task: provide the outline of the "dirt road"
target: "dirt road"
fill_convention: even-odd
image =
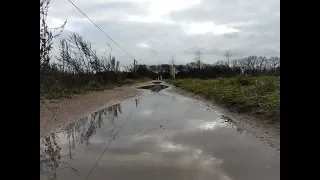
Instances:
[[[98,91],[91,92],[87,94],[78,95],[73,98],[69,99],[55,100],[40,100],[40,137],[66,124],[79,119],[85,116],[98,108],[103,105],[110,104],[125,98],[136,96],[140,92],[130,86],[124,86],[112,90]]]
[[[149,90],[143,90],[143,94],[136,98],[127,99],[104,108],[100,108],[85,117],[71,123],[40,139],[40,179],[87,179],[97,180],[104,179],[161,180],[165,179],[170,180],[182,179],[189,180],[258,180],[280,179],[280,160],[276,151],[263,144],[260,140],[249,133],[243,131],[233,123],[224,120],[221,113],[198,102],[191,98],[170,92],[170,87],[159,92],[159,88],[153,88],[153,92]]]

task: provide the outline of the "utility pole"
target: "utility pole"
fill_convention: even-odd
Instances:
[[[172,73],[172,78],[175,79],[175,71],[176,73],[175,64],[175,57],[173,54],[171,61],[172,67],[171,69]]]
[[[136,72],[136,66],[137,62],[134,58],[134,72]]]

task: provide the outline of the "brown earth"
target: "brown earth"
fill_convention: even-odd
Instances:
[[[117,88],[111,90],[97,91],[86,93],[88,94],[76,95],[75,97],[67,99],[47,100],[40,100],[40,137],[72,121],[78,120],[93,111],[102,106],[107,104],[111,104],[122,99],[132,97],[137,95],[141,92],[135,89],[130,86],[125,86]]]

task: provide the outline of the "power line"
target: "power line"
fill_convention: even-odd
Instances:
[[[134,58],[130,55],[119,45],[106,33],[95,23],[79,8],[70,0],[67,0],[79,11],[91,22],[106,36],[124,52],[132,59],[134,60]]]
[[[116,137],[120,131],[126,123],[132,116],[135,109],[133,109],[130,114],[129,114],[124,122],[118,130],[111,140],[112,141],[109,141],[108,145],[104,150],[102,154],[101,154],[99,158],[91,169],[87,176],[86,176],[85,180],[87,180],[89,176],[92,172],[95,167],[99,162],[103,155],[108,149],[111,144],[116,138]]]

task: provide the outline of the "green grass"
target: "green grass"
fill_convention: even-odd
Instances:
[[[109,89],[113,89],[113,88],[122,86],[127,85],[138,83],[146,82],[151,80],[147,78],[142,78],[144,79],[127,79],[118,83],[119,84],[110,84],[104,85],[97,83],[94,82],[86,85],[84,86],[75,87],[70,89],[63,89],[56,91],[52,92],[42,93],[40,95],[40,100],[43,99],[57,99],[70,98],[78,94],[84,94],[93,91],[100,91]]]
[[[280,122],[280,77],[273,77],[240,77],[226,78],[208,79],[210,80],[192,79],[168,80],[166,81],[190,92],[203,96],[208,99],[212,98],[220,102],[229,107],[237,109],[240,112],[247,112],[252,113],[257,116],[271,121],[270,122]]]

